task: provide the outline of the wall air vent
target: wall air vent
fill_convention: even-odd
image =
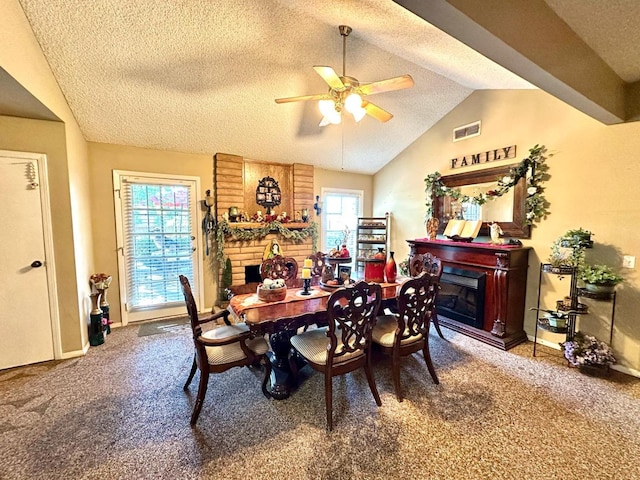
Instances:
[[[455,142],[472,137],[479,136],[481,128],[481,121],[477,121],[470,124],[455,128],[453,131],[453,142]]]

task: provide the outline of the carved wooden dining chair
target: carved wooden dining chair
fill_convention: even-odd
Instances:
[[[293,257],[285,257],[278,255],[276,255],[271,258],[264,260],[260,267],[260,275],[263,280],[267,278],[274,279],[284,279],[288,286],[296,279],[298,271],[298,265],[296,261]]]
[[[307,331],[291,337],[291,344],[296,351],[307,360],[308,364],[314,369],[325,374],[325,395],[327,426],[332,431],[332,377],[342,375],[360,368],[364,368],[370,389],[377,405],[381,407],[381,400],[376,387],[371,368],[371,334],[382,297],[382,290],[379,284],[361,281],[353,285],[337,289],[329,298],[327,308],[329,323],[327,327]]]
[[[269,347],[265,339],[261,337],[252,338],[246,324],[242,323],[231,324],[228,318],[229,312],[224,310],[203,319],[199,319],[196,305],[188,279],[184,275],[179,275],[180,281],[192,330],[195,349],[195,355],[191,371],[183,389],[187,390],[197,370],[201,370],[197,395],[190,422],[191,426],[195,425],[198,419],[206,393],[210,373],[220,373],[235,367],[264,365],[265,374],[262,384],[262,390],[265,396],[271,398],[265,386],[271,372],[271,364],[266,355]],[[222,317],[226,325],[203,332],[201,325],[214,321]]]
[[[430,253],[424,254],[416,254],[411,257],[409,264],[409,272],[411,277],[417,277],[421,272],[426,272],[436,277],[437,281],[432,283],[432,287],[436,292],[436,296],[440,289],[440,280],[442,273],[442,264],[440,259]],[[436,310],[435,298],[432,307],[431,318],[437,333],[440,338],[444,339],[440,326]]]
[[[383,351],[392,355],[392,370],[394,386],[399,403],[403,401],[400,383],[400,358],[421,350],[425,361],[434,383],[440,384],[431,359],[428,342],[431,319],[436,293],[434,286],[437,282],[437,275],[424,272],[418,276],[403,283],[397,299],[398,303],[398,313],[379,316],[372,333],[372,340],[381,347]]]

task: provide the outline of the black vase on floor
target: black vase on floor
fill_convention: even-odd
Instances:
[[[95,293],[90,295],[92,303],[92,309],[90,313],[89,338],[89,342],[91,346],[97,346],[104,343],[104,335],[102,321],[103,317],[103,313],[98,304],[100,297],[100,293]]]

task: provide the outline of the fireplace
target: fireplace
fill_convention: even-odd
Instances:
[[[506,350],[528,339],[523,327],[524,317],[529,247],[522,247],[479,243],[455,242],[440,240],[417,239],[408,241],[411,249],[410,255],[430,253],[440,259],[442,263],[444,276],[442,296],[443,303],[437,309],[440,325],[461,333],[496,347]],[[464,311],[452,313],[452,295],[461,296],[465,302],[457,302],[457,307],[464,306]],[[474,321],[467,318],[474,316]],[[445,314],[444,307],[449,309]]]
[[[438,314],[477,328],[482,329],[484,321],[484,306],[486,274],[482,272],[444,266],[440,282],[441,288],[436,299],[436,310]]]
[[[260,273],[260,269],[261,265],[244,265],[245,279],[245,285],[253,282],[260,282],[262,281]]]

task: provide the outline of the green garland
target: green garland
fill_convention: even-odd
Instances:
[[[222,220],[216,225],[217,259],[220,263],[224,261],[224,246],[226,237],[232,237],[237,241],[250,241],[264,238],[270,233],[277,231],[280,235],[289,240],[296,242],[301,242],[308,237],[312,236],[312,250],[317,252],[318,236],[318,227],[316,223],[311,222],[308,227],[294,230],[288,228],[280,222],[276,221],[267,223],[263,223],[258,227],[249,229],[232,227],[226,220]]]
[[[526,215],[525,223],[530,226],[534,221],[538,221],[548,214],[548,203],[543,194],[544,188],[539,184],[548,179],[548,166],[545,162],[546,158],[546,150],[545,146],[536,145],[529,150],[529,156],[509,170],[509,174],[497,180],[498,184],[496,189],[472,197],[461,193],[460,189],[454,188],[449,188],[442,184],[442,176],[438,171],[425,177],[425,186],[427,213],[427,219],[433,215],[433,198],[447,196],[460,203],[473,203],[482,205],[505,194],[524,176],[527,180],[527,197],[525,201]]]

